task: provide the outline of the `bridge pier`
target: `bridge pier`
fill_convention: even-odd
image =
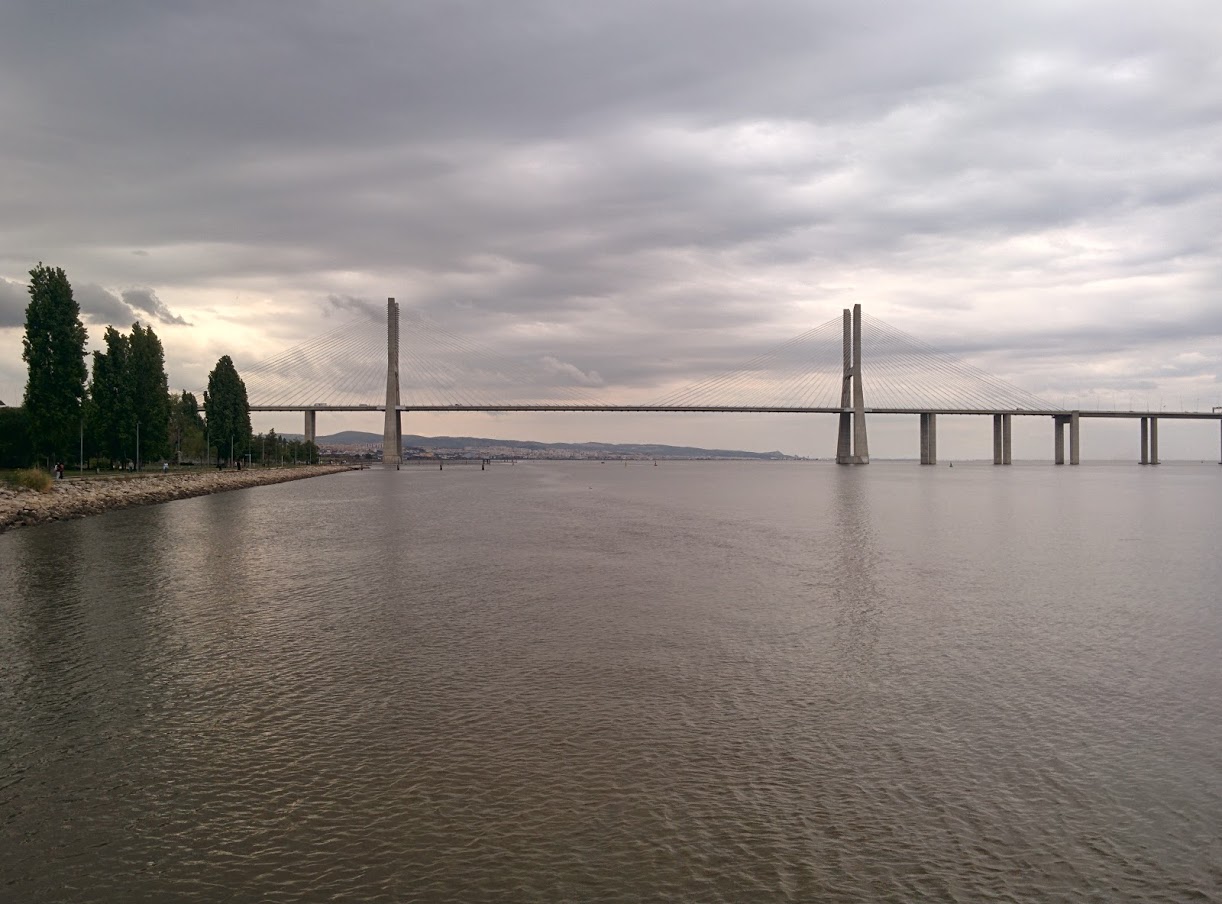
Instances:
[[[862,376],[861,305],[856,303],[852,310],[843,309],[843,369],[841,403],[837,445],[837,464],[869,464],[869,457],[864,408],[864,394]]]
[[[399,356],[399,308],[393,296],[387,303],[387,376],[383,444],[383,467],[399,469],[402,453],[402,433],[400,413],[398,407],[400,403],[398,362]]]
[[[1140,418],[1141,433],[1140,438],[1141,447],[1140,452],[1140,464],[1144,465],[1149,464],[1156,465],[1160,463],[1158,449],[1158,417],[1144,416]]]
[[[936,413],[920,413],[920,464],[925,465],[937,465]]]
[[[1052,414],[1052,461],[1058,464],[1066,464],[1066,424],[1069,418],[1062,414]]]
[[[993,415],[993,465],[1012,465],[1012,415],[1002,413]]]
[[[843,341],[841,411],[839,415],[837,447],[837,464],[852,464],[852,416],[850,412],[851,398],[852,352],[852,327],[850,311],[846,308],[843,312]]]
[[[852,311],[853,341],[853,396],[854,418],[854,438],[853,442],[854,462],[858,464],[869,464],[869,456],[864,407],[864,395],[862,369],[862,337],[861,304],[854,304]]]
[[[303,433],[305,441],[312,444],[316,443],[316,418],[317,412],[314,410],[305,410],[304,415],[304,429]]]
[[[1054,458],[1057,465],[1065,465],[1065,426],[1069,425],[1069,440],[1070,444],[1069,459],[1070,465],[1080,465],[1080,416],[1078,412],[1072,412],[1067,415],[1054,415]]]

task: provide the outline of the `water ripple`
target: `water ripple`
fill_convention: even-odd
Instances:
[[[955,480],[897,465],[855,469],[697,464],[645,469],[539,465],[466,472],[358,473],[28,529],[0,539],[0,900],[727,901],[1218,901],[1222,799],[1222,697],[1216,664],[1221,649],[1216,478],[1131,486],[1126,471],[1079,485],[1077,505],[1107,508],[1107,520],[1064,518],[1064,487],[1039,472],[954,469]],[[1158,565],[1171,544],[1197,566],[1171,573]],[[1188,506],[1194,530],[1176,531]]]

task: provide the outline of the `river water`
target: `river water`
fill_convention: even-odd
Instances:
[[[957,466],[715,463],[540,463],[394,472],[357,472],[125,511],[0,535],[0,901],[328,901],[1168,901],[1219,900],[1222,874],[1222,469],[1217,465]]]

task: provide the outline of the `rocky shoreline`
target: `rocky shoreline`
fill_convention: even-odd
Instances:
[[[55,521],[68,520],[133,506],[154,504],[226,491],[303,479],[357,469],[351,465],[317,465],[261,470],[157,473],[130,477],[98,478],[71,478],[54,482],[51,492],[43,493],[0,485],[0,533],[17,528]]]

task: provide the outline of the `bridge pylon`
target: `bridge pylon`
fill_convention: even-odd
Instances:
[[[838,464],[869,464],[868,444],[864,410],[864,392],[862,378],[861,304],[855,304],[851,310],[843,309],[843,371],[840,415],[836,460]]]
[[[399,306],[392,296],[387,303],[387,366],[385,412],[383,446],[383,466],[388,469],[393,465],[397,471],[401,463],[402,451],[402,428],[400,410],[399,363]]]

